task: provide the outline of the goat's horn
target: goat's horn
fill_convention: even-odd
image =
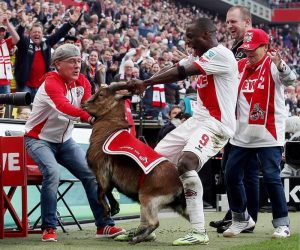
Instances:
[[[115,92],[119,90],[126,89],[128,89],[128,86],[126,82],[113,82],[109,85],[108,89],[109,87],[110,91]]]

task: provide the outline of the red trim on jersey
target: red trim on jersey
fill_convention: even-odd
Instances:
[[[197,90],[199,97],[200,98],[202,102],[204,107],[209,111],[210,115],[219,121],[221,121],[221,112],[218,100],[216,93],[216,89],[213,75],[200,75],[200,76],[197,83]]]
[[[270,93],[268,109],[267,120],[266,124],[266,128],[277,141],[277,134],[275,120],[275,83],[272,77],[271,76],[270,83]]]
[[[193,62],[194,65],[200,70],[201,74],[206,75],[206,72],[204,70],[197,62]]]
[[[24,135],[31,137],[38,139],[39,139],[39,135],[41,131],[46,123],[48,119],[47,117],[47,119],[33,127],[29,132]]]

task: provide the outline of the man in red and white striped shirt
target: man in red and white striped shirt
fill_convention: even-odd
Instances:
[[[9,21],[6,14],[4,14],[0,12],[0,94],[10,93],[10,82],[13,78],[12,66],[11,63],[10,56],[10,52],[13,48],[16,43],[20,40],[19,36],[13,26]],[[7,30],[11,35],[11,36],[6,39],[5,39]]]

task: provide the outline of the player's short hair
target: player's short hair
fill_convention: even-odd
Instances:
[[[211,20],[207,18],[199,18],[197,19],[192,23],[196,25],[197,29],[201,30],[203,32],[216,32],[216,28],[212,20]]]

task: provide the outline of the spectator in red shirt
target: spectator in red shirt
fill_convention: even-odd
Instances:
[[[30,92],[33,99],[41,83],[39,80],[42,76],[50,70],[51,48],[62,38],[66,35],[72,27],[75,27],[81,16],[79,11],[74,11],[73,14],[69,14],[70,18],[69,21],[62,25],[55,33],[43,40],[43,25],[40,23],[34,23],[30,29],[29,34],[29,38],[24,35],[25,30],[25,26],[28,22],[28,18],[23,10],[22,17],[22,21],[17,30],[17,31],[20,36],[20,40],[17,44],[18,49],[16,55],[15,71],[15,75],[17,86],[17,91],[26,91]]]

